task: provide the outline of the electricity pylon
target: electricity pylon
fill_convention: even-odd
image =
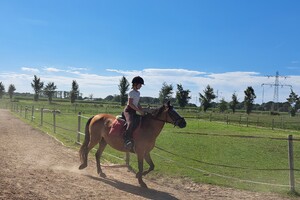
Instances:
[[[269,75],[267,75],[268,78],[273,77],[275,77],[275,82],[271,84],[269,83],[265,83],[261,84],[262,88],[264,85],[268,85],[272,87],[274,86],[273,102],[272,107],[272,111],[274,111],[275,110],[274,105],[274,104],[278,103],[279,97],[279,87],[285,87],[287,86],[291,88],[289,89],[292,89],[292,85],[282,84],[280,83],[279,78],[283,78],[285,79],[289,77],[287,76],[280,76],[278,71],[276,71],[276,75],[275,76]],[[263,104],[264,93],[264,89],[263,87],[263,93],[262,102]]]

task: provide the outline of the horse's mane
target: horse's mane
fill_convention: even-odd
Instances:
[[[150,113],[152,117],[156,118],[157,117],[164,111],[164,105],[161,106],[157,108],[150,108],[148,112],[149,113]]]

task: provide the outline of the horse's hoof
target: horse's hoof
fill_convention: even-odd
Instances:
[[[105,173],[101,172],[100,174],[99,172],[99,176],[103,178],[106,178],[107,177]]]
[[[144,181],[141,179],[139,179],[139,183],[142,188],[148,188]]]
[[[143,182],[139,184],[141,185],[140,186],[143,188],[148,188],[146,184]]]
[[[80,170],[86,168],[87,166],[87,164],[81,164],[79,167]]]

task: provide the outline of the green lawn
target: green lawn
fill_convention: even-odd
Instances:
[[[288,134],[292,134],[298,138],[299,132],[272,131],[267,129],[255,128],[250,128],[233,125],[227,125],[222,123],[192,120],[188,120],[188,125],[186,129],[175,129],[169,125],[166,126],[159,137],[156,144],[161,149],[155,148],[153,158],[156,164],[156,173],[165,174],[171,176],[187,177],[195,181],[257,191],[266,191],[287,192],[290,188],[275,185],[288,185],[289,181],[287,141],[285,140],[272,139],[272,137],[286,139]],[[299,142],[294,142],[295,166],[296,170],[300,168],[300,146]],[[300,173],[296,171],[295,176],[300,178]]]

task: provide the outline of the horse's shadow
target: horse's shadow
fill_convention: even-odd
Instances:
[[[147,188],[142,188],[142,187],[129,184],[121,182],[117,180],[106,178],[95,177],[90,175],[84,175],[87,176],[87,177],[97,181],[100,181],[111,186],[123,191],[139,196],[149,199],[158,200],[160,199],[165,200],[177,200],[179,199],[175,197],[168,193],[151,189]]]

